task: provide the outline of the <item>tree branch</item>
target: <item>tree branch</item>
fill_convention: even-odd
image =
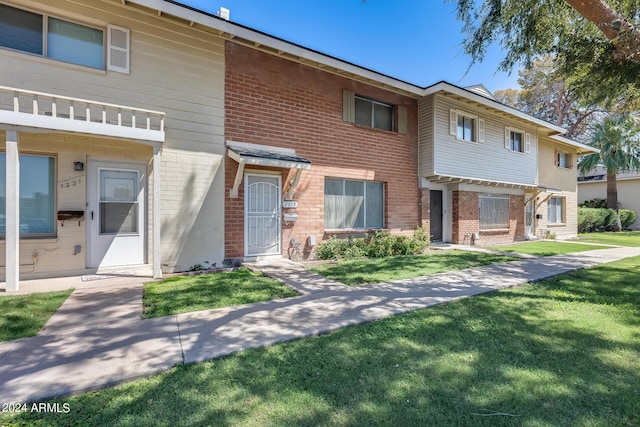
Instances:
[[[626,60],[640,62],[640,29],[637,28],[621,14],[616,11],[612,8],[603,0],[564,0],[571,6],[581,15],[590,22],[594,23],[603,34],[613,43],[615,50],[613,57],[615,62],[621,62]]]

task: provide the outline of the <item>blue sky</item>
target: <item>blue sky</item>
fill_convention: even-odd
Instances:
[[[496,73],[497,66],[502,58],[499,47],[491,48],[483,64],[476,64],[467,72],[471,60],[462,51],[462,23],[456,20],[454,5],[443,0],[366,0],[325,0],[321,1],[297,0],[179,0],[184,3],[214,14],[221,6],[229,9],[231,21],[262,31],[376,71],[422,86],[427,86],[442,80],[461,86],[483,83],[490,91],[517,87],[517,69],[509,75],[502,72]]]

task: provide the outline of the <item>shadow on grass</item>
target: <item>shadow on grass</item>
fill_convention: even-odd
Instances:
[[[637,332],[638,313],[632,305],[640,303],[637,281],[628,282],[640,265],[640,257],[634,260],[598,267],[510,290],[492,293],[363,325],[343,329],[331,334],[246,352],[211,362],[177,367],[169,373],[101,392],[63,400],[71,405],[70,414],[22,414],[13,421],[36,425],[175,425],[179,426],[206,425],[454,425],[458,426],[563,425],[638,425],[640,421],[640,337]]]
[[[275,299],[295,296],[299,294],[275,280],[246,269],[241,269],[236,271],[202,275],[173,277],[160,282],[155,282],[145,285],[143,304],[143,318],[165,316],[179,313],[253,303]]]

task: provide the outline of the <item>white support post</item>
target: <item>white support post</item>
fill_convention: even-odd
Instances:
[[[161,148],[157,147],[154,147],[153,154],[153,209],[153,225],[152,223],[153,237],[152,241],[153,247],[153,278],[157,279],[162,278],[161,261],[161,188],[161,175],[160,171],[161,165]]]
[[[5,250],[6,254],[6,290],[9,292],[19,290],[19,194],[20,175],[19,154],[18,133],[7,129],[6,134],[6,224],[6,246]]]

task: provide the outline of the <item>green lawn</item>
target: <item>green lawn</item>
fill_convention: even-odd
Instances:
[[[487,249],[504,252],[510,252],[540,256],[550,256],[578,252],[607,248],[606,246],[588,245],[577,243],[546,241],[538,241],[536,242],[527,242],[504,246],[491,247]]]
[[[162,281],[145,284],[143,300],[143,318],[166,316],[175,314],[222,307],[245,304],[281,298],[296,296],[297,292],[273,279],[247,269],[240,269],[235,271],[189,276],[180,276],[166,279]]]
[[[27,295],[9,296],[4,296],[0,297],[0,341],[8,341],[37,335],[40,330],[68,297],[72,293],[72,289],[64,291],[46,293],[36,293]]]
[[[640,231],[623,231],[621,232],[597,232],[580,234],[578,239],[579,241],[614,245],[627,246],[640,247]]]
[[[399,256],[384,258],[363,258],[340,261],[334,264],[326,264],[309,268],[314,272],[351,286],[356,286],[429,275],[452,270],[456,270],[509,261],[516,259],[511,257],[484,253],[453,250],[455,251],[439,251],[421,255]]]
[[[637,273],[640,269],[640,257],[635,258],[582,270],[524,286],[462,300],[345,329],[330,334],[243,352],[215,361],[178,367],[166,373],[113,388],[56,401],[70,404],[70,413],[25,413],[0,417],[0,425],[92,426],[302,426],[306,425],[351,426],[640,426],[640,290]]]

